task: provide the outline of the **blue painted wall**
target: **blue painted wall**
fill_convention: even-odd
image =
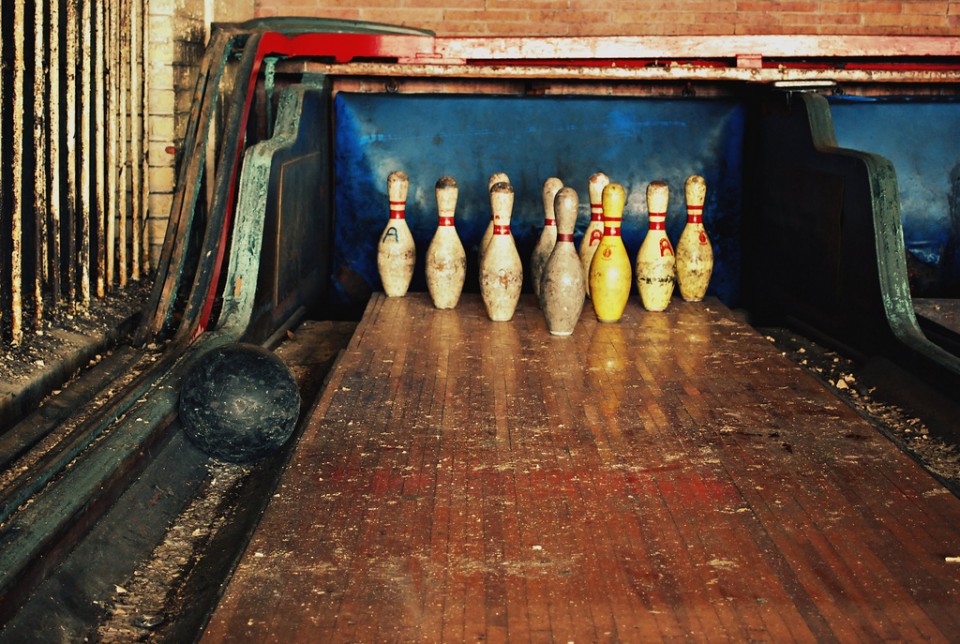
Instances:
[[[960,234],[960,101],[922,98],[869,99],[844,97],[833,97],[830,103],[838,142],[840,146],[881,154],[895,165],[900,193],[904,236],[911,266],[911,287],[915,296],[960,296],[960,254],[957,247]]]
[[[710,292],[734,307],[739,299],[741,182],[745,109],[739,102],[729,100],[425,95],[339,94],[335,101],[336,246],[333,261],[333,290],[344,304],[356,297],[344,283],[359,278],[374,290],[381,288],[376,266],[376,244],[388,217],[386,179],[391,170],[403,170],[411,177],[406,216],[417,244],[418,264],[411,289],[426,290],[422,259],[437,226],[434,184],[443,174],[455,177],[460,188],[455,224],[468,253],[467,291],[478,291],[476,249],[490,216],[487,181],[492,172],[506,171],[516,192],[512,229],[525,267],[542,226],[541,188],[545,179],[555,175],[580,193],[580,208],[576,236],[577,245],[589,220],[588,177],[601,170],[628,190],[622,236],[633,261],[647,231],[646,184],[655,179],[666,180],[671,190],[667,224],[669,238],[676,243],[686,220],[682,185],[689,174],[703,174],[709,187],[703,217],[715,251],[716,264]]]

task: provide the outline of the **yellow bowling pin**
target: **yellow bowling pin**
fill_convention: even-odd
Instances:
[[[415,246],[413,238],[405,219],[405,209],[408,190],[408,177],[403,171],[395,171],[390,174],[387,181],[390,212],[390,218],[380,237],[377,259],[378,269],[385,294],[390,297],[400,297],[406,294],[413,275],[415,263]]]
[[[438,227],[426,254],[425,273],[428,289],[435,307],[439,309],[451,309],[456,307],[464,285],[466,268],[466,255],[454,225],[454,212],[458,196],[458,187],[454,178],[445,176],[439,179],[436,184],[436,195],[438,210]]]
[[[668,307],[674,289],[675,273],[675,260],[673,248],[666,234],[665,224],[669,193],[668,185],[662,181],[653,181],[647,187],[647,201],[649,217],[649,229],[638,253],[636,263],[636,281],[643,305],[649,311],[663,311]]]
[[[588,277],[594,253],[603,235],[603,217],[602,194],[604,189],[610,182],[609,178],[603,172],[592,174],[588,182],[588,190],[591,206],[591,219],[584,233],[579,249],[579,255],[584,272]],[[586,282],[586,296],[590,296],[589,278]]]
[[[704,177],[692,174],[685,182],[685,192],[687,208],[687,221],[676,248],[676,262],[677,280],[681,296],[685,301],[694,302],[702,300],[708,288],[713,268],[713,254],[711,245],[702,222],[703,205],[705,200],[706,188]]]
[[[522,263],[510,230],[510,223],[515,193],[509,183],[501,182],[493,186],[490,193],[494,224],[493,234],[480,266],[480,290],[489,318],[494,321],[508,321],[512,318],[519,300],[523,280]]]
[[[622,240],[620,228],[625,201],[625,191],[620,184],[610,183],[602,190],[602,202],[604,221],[604,233],[597,247],[592,261],[589,275],[591,300],[599,322],[616,322],[620,320],[629,297],[632,276],[629,258]]]
[[[542,191],[543,206],[545,215],[544,226],[531,255],[531,273],[533,290],[539,301],[541,293],[541,280],[544,268],[552,252],[557,240],[558,231],[554,206],[554,201],[557,194],[563,186],[563,182],[555,177],[550,177],[545,181]]]
[[[491,240],[493,235],[494,221],[493,214],[491,214],[491,218],[487,228],[482,237],[478,250],[478,254],[479,262],[482,263],[484,255]],[[502,172],[496,172],[491,175],[488,180],[488,194],[495,184],[502,182],[509,184],[510,182],[508,175]]]

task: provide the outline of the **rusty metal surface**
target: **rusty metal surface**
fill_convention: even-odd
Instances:
[[[149,145],[149,129],[144,122],[141,127],[142,140],[140,197],[142,217],[141,222],[141,243],[140,248],[142,272],[146,275],[151,269],[150,244],[151,240],[147,223],[149,216],[149,201],[150,187],[148,157],[146,153]],[[150,74],[145,72],[150,69],[150,56],[146,22],[149,15],[149,6],[150,0],[139,0],[141,4],[141,19],[138,23],[138,33],[142,47],[140,68],[143,72],[142,79],[142,90],[140,84],[137,89],[142,92],[139,99],[146,120],[149,116],[148,101],[150,82]]]
[[[119,135],[118,109],[119,99],[118,95],[119,81],[117,61],[120,55],[117,29],[118,25],[117,13],[120,0],[109,0],[104,3],[104,26],[106,30],[104,41],[104,59],[106,67],[106,113],[107,131],[106,144],[104,210],[105,228],[105,265],[104,286],[106,291],[112,290],[116,279],[116,243],[118,208],[118,185],[117,176],[121,160],[118,153]]]
[[[94,140],[93,144],[94,150],[94,204],[93,217],[96,226],[92,241],[95,247],[95,281],[97,297],[102,298],[106,295],[106,180],[106,171],[107,153],[105,148],[109,143],[103,140]],[[105,66],[104,53],[106,45],[105,26],[105,2],[96,2],[93,7],[94,15],[94,48],[93,52],[94,62],[93,93],[94,97],[94,131],[90,136],[106,131],[106,93],[108,89]]]
[[[45,40],[42,36],[45,32],[44,18],[45,8],[42,3],[36,3],[34,10],[34,18],[33,119],[34,175],[33,179],[34,245],[35,256],[34,267],[34,328],[41,328],[44,315],[43,291],[48,269],[48,240],[46,223],[48,212],[47,178],[46,114],[45,99],[47,62],[45,48]]]
[[[118,92],[119,102],[117,111],[118,127],[118,179],[119,191],[114,193],[117,204],[118,238],[117,260],[118,270],[117,279],[121,287],[126,285],[128,277],[127,232],[127,219],[128,213],[127,186],[129,178],[127,170],[128,160],[128,89],[128,71],[129,40],[128,17],[122,12],[129,12],[129,2],[120,2],[121,13],[117,18],[118,56],[114,62],[119,68]]]
[[[81,32],[80,47],[78,53],[81,69],[81,84],[80,88],[81,106],[80,129],[79,133],[80,149],[79,206],[77,210],[77,218],[80,228],[79,262],[80,266],[80,302],[83,307],[88,306],[91,298],[90,251],[91,236],[90,231],[90,220],[91,204],[90,181],[93,165],[92,141],[90,136],[93,111],[92,77],[93,45],[93,17],[90,2],[83,2],[80,28]]]
[[[143,81],[142,56],[128,56],[134,30],[141,48],[143,28],[132,29],[134,19],[143,21],[142,0],[135,17],[127,0],[111,0],[106,7],[88,0],[72,0],[62,3],[27,3],[4,12],[4,72],[0,78],[0,107],[5,125],[0,133],[0,161],[5,169],[2,199],[2,243],[4,260],[0,272],[2,342],[30,346],[32,336],[24,339],[25,331],[41,332],[68,305],[67,315],[91,302],[91,278],[95,279],[94,294],[102,297],[108,289],[125,284],[136,261],[136,279],[140,277],[141,230],[134,237],[136,253],[129,253],[130,223],[127,192],[133,190],[139,208],[145,203],[139,183],[134,186],[128,164],[134,162],[142,180],[145,160],[144,94],[130,83]],[[136,147],[127,143],[130,136],[137,137]]]
[[[12,185],[11,260],[11,343],[18,346],[23,340],[22,322],[23,318],[23,263],[23,188],[21,178],[23,174],[23,124],[25,69],[24,50],[25,13],[23,3],[15,3],[14,15],[13,97],[12,168],[14,180]]]
[[[48,35],[49,57],[49,93],[50,97],[48,113],[49,167],[49,194],[50,236],[51,241],[50,254],[50,291],[54,308],[59,306],[61,294],[61,192],[60,188],[61,168],[60,158],[61,154],[60,138],[61,126],[60,115],[62,107],[61,103],[60,38],[61,31],[59,2],[49,3],[49,24]]]
[[[817,81],[833,81],[838,83],[953,84],[960,82],[960,69],[949,70],[893,69],[832,69],[783,67],[757,68],[720,67],[691,64],[650,65],[645,67],[597,65],[526,65],[522,64],[494,65],[419,63],[401,64],[386,62],[363,62],[339,64],[300,60],[286,63],[279,68],[283,71],[298,71],[348,77],[353,76],[428,78],[453,78],[494,79],[499,81],[540,79],[574,81],[636,81],[659,82],[684,81],[724,81],[762,83],[811,83]]]

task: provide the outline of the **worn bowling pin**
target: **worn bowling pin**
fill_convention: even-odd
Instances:
[[[596,249],[591,265],[589,275],[591,299],[596,316],[600,322],[615,322],[620,320],[629,297],[632,276],[629,258],[622,240],[620,230],[625,199],[625,191],[620,184],[610,183],[602,190],[602,204],[604,216],[604,233]]]
[[[589,178],[588,190],[591,206],[591,219],[585,231],[579,249],[579,255],[585,275],[589,275],[592,259],[603,233],[603,217],[602,196],[603,190],[610,182],[608,177],[603,172],[594,174]],[[589,279],[586,283],[586,294],[590,297],[590,290]]]
[[[482,237],[478,250],[479,261],[481,262],[492,237],[494,224],[493,214],[491,212],[491,218],[487,228]],[[488,180],[488,194],[494,185],[501,182],[510,183],[508,175],[502,172],[498,172],[491,175]]]
[[[649,217],[649,229],[638,253],[636,264],[636,279],[643,306],[649,311],[664,311],[669,304],[674,289],[675,271],[675,261],[673,248],[666,234],[665,223],[669,192],[667,184],[662,181],[653,181],[647,187],[647,201]]]
[[[480,265],[480,290],[489,318],[494,321],[509,321],[513,317],[521,292],[523,277],[521,260],[510,231],[510,222],[515,193],[509,183],[499,182],[493,186],[490,192],[491,204],[494,220],[494,231],[486,252]]]
[[[576,223],[579,200],[576,190],[570,187],[563,187],[557,194],[555,200],[555,209],[557,224],[557,240],[543,271],[540,291],[542,306],[549,333],[553,335],[564,336],[571,334],[579,320],[585,299],[585,276],[581,262],[574,244],[574,230]]]
[[[395,297],[404,296],[408,290],[414,270],[415,260],[415,243],[405,220],[405,208],[408,189],[408,177],[403,171],[395,171],[390,174],[387,181],[390,210],[390,218],[380,238],[378,248],[377,265],[386,296]]]
[[[702,300],[708,288],[713,268],[713,254],[711,245],[702,222],[703,205],[705,200],[706,188],[704,177],[697,175],[692,175],[686,180],[685,189],[687,212],[687,221],[676,248],[676,264],[677,280],[681,296],[685,301],[694,302]]]
[[[546,263],[552,252],[557,239],[558,232],[554,209],[554,202],[557,194],[563,186],[562,180],[552,177],[546,180],[543,186],[542,195],[545,216],[543,229],[531,255],[531,273],[533,290],[539,301],[541,280]]]
[[[466,273],[466,257],[464,248],[454,225],[454,213],[458,196],[458,185],[452,177],[444,176],[436,182],[436,196],[439,220],[437,230],[431,242],[426,255],[425,275],[429,292],[436,309],[450,309],[455,308],[461,295]]]

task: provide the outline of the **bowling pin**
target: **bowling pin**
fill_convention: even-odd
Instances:
[[[426,256],[425,274],[429,292],[436,308],[441,309],[450,309],[455,308],[461,295],[466,273],[466,255],[454,225],[454,212],[458,196],[458,187],[456,181],[451,177],[444,176],[436,182],[436,196],[439,220],[437,230],[428,248]]]
[[[647,202],[649,217],[649,229],[640,248],[636,262],[636,280],[643,305],[648,311],[664,311],[669,304],[674,289],[675,271],[675,261],[674,252],[665,230],[665,223],[669,192],[667,184],[662,181],[653,181],[647,187]]]
[[[557,239],[558,230],[554,210],[554,201],[557,194],[564,185],[560,179],[552,177],[546,180],[543,186],[542,195],[545,217],[543,230],[533,250],[531,258],[531,270],[533,290],[539,301],[540,295],[540,285],[544,267],[552,252]]]
[[[494,220],[494,231],[486,252],[480,265],[480,290],[489,318],[494,321],[509,321],[513,317],[520,295],[523,279],[521,259],[510,231],[510,222],[514,198],[514,190],[508,182],[498,182],[490,190],[491,204]]]
[[[603,190],[610,182],[608,177],[603,172],[594,174],[589,178],[588,191],[591,204],[591,219],[585,231],[579,249],[579,254],[585,275],[589,275],[592,259],[603,233],[603,217],[602,196]],[[590,297],[590,290],[589,279],[586,283],[586,294]]]
[[[493,230],[494,224],[493,215],[491,212],[491,218],[487,228],[482,237],[478,250],[479,261],[481,262],[488,246],[493,235]],[[508,175],[502,172],[498,172],[491,175],[488,180],[488,193],[496,183],[504,182],[509,184],[510,182]]]
[[[400,297],[406,294],[413,275],[415,262],[415,243],[405,220],[405,209],[408,190],[408,177],[403,171],[395,171],[390,174],[387,181],[390,210],[390,218],[380,238],[378,249],[377,263],[384,291],[388,297]]]
[[[597,246],[591,265],[589,275],[591,299],[596,316],[600,322],[616,322],[620,320],[629,296],[632,278],[630,261],[623,243],[620,230],[625,199],[625,192],[621,184],[610,183],[602,190],[602,203],[604,222],[604,233]]]
[[[687,214],[687,221],[676,248],[676,262],[677,280],[681,296],[685,301],[697,302],[702,300],[708,287],[713,267],[713,254],[711,245],[702,222],[703,205],[705,200],[706,188],[704,177],[697,175],[692,175],[686,180],[685,187]]]
[[[555,200],[555,211],[557,223],[557,240],[543,271],[540,291],[543,311],[546,319],[548,330],[551,335],[566,336],[572,333],[580,317],[585,299],[585,275],[574,242],[574,230],[576,223],[579,200],[576,190],[570,187],[563,187],[557,194]]]

